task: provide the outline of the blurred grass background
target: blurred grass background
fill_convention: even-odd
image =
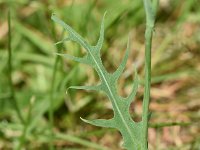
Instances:
[[[141,110],[143,91],[144,63],[144,42],[145,20],[142,0],[100,0],[17,0],[0,0],[0,95],[0,149],[4,150],[15,149],[41,150],[53,148],[60,150],[70,150],[74,149],[93,150],[97,149],[106,150],[120,150],[121,140],[120,134],[114,130],[95,127],[83,123],[79,118],[110,118],[112,114],[111,105],[103,93],[70,90],[66,95],[66,88],[71,85],[93,85],[99,81],[95,72],[88,66],[64,59],[54,54],[56,52],[68,53],[77,56],[82,56],[85,52],[79,45],[69,42],[55,47],[54,43],[62,39],[67,35],[61,27],[54,25],[50,18],[53,12],[62,19],[90,42],[94,45],[97,40],[100,28],[100,24],[104,11],[108,11],[105,23],[105,40],[102,52],[102,59],[106,68],[111,72],[117,68],[123,56],[129,33],[131,37],[131,51],[126,69],[119,81],[119,92],[123,97],[129,94],[133,80],[134,67],[138,68],[141,84],[135,101],[132,105],[130,111],[134,120],[139,121],[141,117]],[[150,122],[152,126],[149,130],[149,150],[200,150],[200,144],[200,74],[200,0],[160,0],[153,41],[152,58],[152,78],[151,103],[150,107],[152,114]],[[189,124],[161,128],[157,126],[172,122],[185,122]],[[11,32],[9,40],[8,15],[9,9],[11,14]],[[11,43],[11,53],[9,53],[9,42]]]

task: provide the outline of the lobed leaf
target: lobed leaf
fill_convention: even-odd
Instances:
[[[118,79],[122,73],[125,68],[129,53],[130,49],[130,44],[128,39],[127,48],[124,57],[121,63],[116,71],[112,74],[108,73],[102,63],[100,55],[100,49],[102,48],[104,37],[104,23],[105,13],[101,24],[100,35],[96,46],[92,46],[85,41],[83,37],[82,37],[68,25],[54,15],[52,15],[52,20],[60,25],[69,33],[69,37],[65,38],[67,40],[71,40],[76,42],[82,46],[86,49],[87,53],[86,57],[81,58],[72,56],[65,54],[58,54],[72,60],[79,61],[77,62],[85,63],[93,67],[97,72],[101,82],[98,86],[72,86],[68,88],[79,89],[91,90],[102,91],[108,96],[112,104],[114,114],[113,118],[107,120],[103,119],[92,120],[88,120],[81,118],[84,122],[97,126],[116,128],[122,135],[124,143],[122,146],[128,150],[140,150],[142,146],[140,143],[142,139],[141,135],[142,127],[142,122],[137,123],[133,121],[129,112],[129,108],[132,101],[133,101],[137,91],[139,82],[137,71],[135,71],[135,80],[133,84],[133,88],[129,96],[125,98],[123,98],[117,93],[117,89],[116,84]]]

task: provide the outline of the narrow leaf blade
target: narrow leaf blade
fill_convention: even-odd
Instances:
[[[106,12],[105,12],[101,23],[100,32],[99,38],[96,46],[94,47],[98,50],[96,51],[100,51],[100,50],[102,47],[104,39],[104,31],[105,33],[104,28],[104,22],[106,14]]]
[[[82,57],[77,57],[67,54],[55,53],[55,54],[66,58],[71,60],[75,60],[74,61],[86,64],[90,64],[90,62],[84,57],[80,58]]]
[[[138,88],[139,83],[139,79],[138,74],[136,68],[135,71],[135,76],[133,85],[132,90],[130,94],[126,99],[126,100],[129,106],[131,103],[134,99],[134,98],[136,95]]]
[[[102,89],[101,85],[97,85],[93,86],[72,86],[68,87],[67,91],[70,89],[76,89],[89,90],[93,90],[98,91],[102,90]]]
[[[117,70],[113,73],[113,77],[117,80],[121,75],[124,70],[125,69],[128,58],[128,57],[130,50],[130,41],[128,37],[128,39],[127,46],[125,54],[122,61]]]
[[[102,119],[88,120],[84,119],[80,117],[81,120],[89,124],[96,126],[102,127],[115,128],[115,123],[113,119],[105,120],[107,119]]]

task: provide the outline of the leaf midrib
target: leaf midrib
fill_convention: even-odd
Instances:
[[[131,133],[131,131],[123,117],[122,113],[119,108],[117,104],[114,96],[112,90],[111,90],[106,78],[103,73],[95,58],[89,50],[88,51],[92,57],[92,58],[97,66],[98,69],[105,82],[108,89],[113,100],[115,107],[116,107],[119,114],[123,123],[125,126],[131,138],[131,139],[133,142],[134,144],[133,138],[134,140],[134,138]],[[85,46],[87,47],[86,44]]]
[[[82,47],[85,47],[89,53],[92,57],[92,58],[94,61],[98,69],[104,80],[109,91],[111,96],[113,99],[114,104],[117,109],[118,112],[120,116],[122,121],[126,128],[128,133],[130,136],[133,143],[135,143],[133,140],[134,138],[131,133],[131,131],[129,127],[123,117],[122,113],[119,108],[117,104],[114,96],[112,90],[111,90],[109,85],[102,71],[95,58],[90,51],[90,48],[83,42],[81,42],[83,40],[81,39],[74,33],[73,35],[78,39],[80,39],[78,40],[83,44],[81,45],[85,45]],[[71,32],[73,32],[72,30]]]
[[[92,57],[95,62],[95,63],[97,66],[99,70],[99,71],[101,74],[103,78],[110,93],[114,103],[115,107],[116,107],[119,114],[121,118],[121,119],[125,126],[127,130],[130,135],[132,141],[134,142],[133,139],[131,132],[131,131],[123,117],[122,113],[119,108],[117,104],[113,94],[107,81],[103,73],[100,68],[93,55],[90,53]]]

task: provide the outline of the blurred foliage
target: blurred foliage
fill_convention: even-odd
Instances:
[[[106,29],[105,41],[102,52],[102,59],[105,66],[111,72],[115,70],[121,61],[126,45],[128,34],[131,34],[131,52],[126,69],[119,81],[119,93],[124,96],[130,92],[131,88],[134,65],[138,68],[141,80],[141,84],[136,100],[132,105],[131,111],[134,120],[140,120],[143,89],[144,61],[144,40],[145,20],[142,0],[120,0],[116,1],[112,0],[70,0],[0,0],[0,70],[1,74],[0,83],[0,149],[47,149],[51,140],[50,136],[48,111],[51,107],[51,99],[53,103],[53,144],[56,149],[107,149],[120,149],[120,136],[115,130],[109,129],[104,129],[93,127],[80,121],[79,117],[90,118],[112,118],[111,106],[105,95],[90,92],[70,90],[68,94],[65,93],[68,86],[73,85],[91,85],[98,82],[97,74],[86,65],[81,65],[77,63],[58,57],[54,53],[59,51],[77,56],[81,56],[86,52],[76,44],[69,42],[59,47],[55,47],[54,43],[66,36],[63,32],[62,28],[54,25],[50,18],[51,14],[54,13],[74,28],[92,44],[96,43],[99,32],[101,18],[106,10],[108,11],[105,23]],[[200,129],[198,125],[200,118],[200,80],[199,76],[200,72],[200,9],[199,0],[190,0],[186,1],[178,0],[160,0],[160,5],[157,18],[153,42],[152,61],[152,90],[151,97],[152,101],[150,107],[152,114],[151,123],[176,122],[191,122],[189,126],[179,126],[159,128],[149,128],[149,148],[163,150],[165,149],[198,150],[200,146],[199,140],[200,136]],[[9,84],[8,49],[8,34],[7,15],[9,9],[11,14],[12,82],[17,103],[25,123],[21,123],[13,106],[11,88]]]

